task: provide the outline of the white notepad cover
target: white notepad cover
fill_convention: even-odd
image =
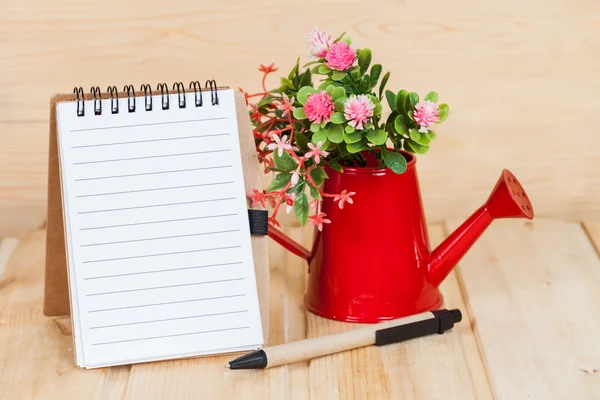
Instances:
[[[90,368],[254,349],[262,346],[263,338],[256,285],[233,90],[218,90],[219,104],[213,106],[205,91],[203,106],[196,107],[193,93],[186,94],[186,108],[178,108],[178,94],[170,94],[169,110],[162,110],[161,95],[153,96],[153,111],[146,111],[143,97],[136,98],[136,112],[128,112],[127,98],[119,99],[119,112],[112,115],[110,100],[102,100],[102,115],[94,115],[94,101],[85,101],[85,116],[77,117],[77,102],[62,102],[57,105],[58,141],[60,158],[69,284],[77,366]]]

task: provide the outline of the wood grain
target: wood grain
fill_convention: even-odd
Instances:
[[[6,267],[11,257],[19,242],[19,239],[15,238],[8,238],[10,237],[4,238],[0,237],[0,279],[3,275]]]
[[[71,92],[74,86],[90,87],[150,83],[214,79],[219,83],[254,90],[259,86],[258,64],[276,62],[284,75],[299,55],[307,62],[303,33],[314,23],[337,34],[346,30],[357,47],[372,47],[374,60],[393,73],[388,86],[396,91],[403,87],[423,94],[434,88],[451,107],[450,119],[438,129],[438,138],[427,155],[420,157],[419,169],[428,218],[432,223],[470,213],[484,200],[502,168],[509,168],[524,184],[539,216],[557,216],[571,219],[600,217],[599,137],[596,133],[595,111],[600,107],[600,97],[589,94],[600,92],[600,44],[600,3],[590,0],[578,1],[576,7],[566,0],[481,2],[473,0],[418,2],[379,0],[376,7],[368,7],[360,0],[310,0],[290,11],[289,4],[265,0],[216,2],[205,0],[181,0],[175,6],[160,0],[82,2],[75,0],[58,0],[48,4],[32,0],[23,0],[17,5],[6,6],[0,16],[0,110],[0,215],[4,234],[18,234],[40,225],[44,216],[48,104],[52,93]],[[279,83],[276,76],[269,84],[272,88]]]
[[[584,221],[582,226],[588,235],[598,254],[600,257],[600,221]]]
[[[596,399],[600,397],[600,347],[598,343],[599,320],[593,316],[600,314],[600,260],[580,224],[546,220],[530,222],[504,220],[496,221],[459,264],[463,287],[467,293],[475,331],[495,398],[500,399],[530,398],[559,399],[565,398]],[[450,226],[457,226],[459,222],[455,220]]]
[[[455,276],[453,272],[443,284],[442,291],[445,297],[444,308],[459,308],[465,317],[454,329],[441,335],[436,335],[415,339],[407,342],[380,347],[371,346],[319,358],[310,361],[310,378],[311,398],[320,399],[466,399],[490,399],[491,395],[486,376],[471,326],[467,306],[466,308]],[[354,328],[358,325],[324,319],[308,312],[309,329],[308,336],[314,337]],[[434,226],[429,229],[433,246],[444,238],[441,227]]]

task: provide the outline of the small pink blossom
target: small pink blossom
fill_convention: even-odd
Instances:
[[[321,159],[320,158],[321,156],[326,157],[329,153],[326,151],[321,149],[323,142],[319,141],[316,146],[311,143],[308,143],[307,145],[311,151],[310,151],[305,154],[305,158],[308,159],[312,157],[313,157],[316,164],[319,164]]]
[[[315,199],[309,203],[309,208],[315,208],[317,205],[318,200],[316,199]]]
[[[293,106],[295,98],[293,96],[290,100],[288,97],[284,92],[282,95],[282,103],[277,105],[277,109],[282,110],[283,110],[282,117],[286,117],[287,115],[291,115],[291,114],[295,109],[295,107]]]
[[[305,41],[308,43],[311,54],[320,58],[325,57],[326,54],[333,41],[331,35],[326,31],[321,30],[315,26],[308,31],[305,37]]]
[[[339,202],[338,205],[340,209],[344,209],[344,203],[346,202],[350,204],[353,204],[353,200],[351,196],[355,195],[355,192],[347,192],[347,190],[343,190],[339,195],[336,195],[333,201],[335,202]]]
[[[286,213],[289,214],[293,208],[293,206],[295,198],[295,194],[293,192],[292,194],[286,195],[285,194],[286,209]]]
[[[355,50],[351,46],[341,40],[331,45],[325,57],[326,60],[325,65],[333,70],[344,71],[351,67],[357,59],[357,55]]]
[[[279,157],[281,157],[284,151],[287,150],[291,150],[292,148],[291,144],[287,142],[287,135],[285,135],[280,139],[278,135],[272,133],[271,138],[274,142],[275,143],[271,143],[266,147],[270,150],[278,149],[278,153]]]
[[[309,216],[309,223],[318,227],[319,231],[322,231],[323,225],[324,223],[327,224],[332,222],[328,219],[324,218],[326,214],[322,212],[318,213],[320,214]]]
[[[363,124],[368,122],[369,118],[373,117],[375,106],[374,102],[367,96],[363,94],[357,96],[353,95],[344,102],[344,109],[345,117],[349,122],[347,124],[359,130],[363,129]]]
[[[253,189],[253,194],[251,195],[252,201],[252,206],[254,206],[260,203],[262,206],[266,208],[266,203],[265,198],[266,200],[266,194],[257,190],[258,189]]]
[[[415,110],[413,116],[415,122],[420,125],[419,132],[427,133],[427,128],[431,125],[439,121],[439,109],[438,105],[431,101],[426,100],[415,105]]]
[[[331,116],[334,112],[335,105],[331,97],[327,94],[325,90],[313,93],[307,98],[304,108],[305,116],[312,122],[321,123],[324,121],[330,121]]]
[[[262,119],[263,115],[259,110],[257,106],[258,105],[252,104],[250,105],[252,112],[250,118],[251,122],[260,123]]]
[[[294,172],[291,177],[291,182],[294,187],[297,183],[298,183],[300,174],[300,169],[301,165],[300,163]]]

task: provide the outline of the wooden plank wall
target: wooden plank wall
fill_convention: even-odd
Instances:
[[[276,62],[286,74],[299,55],[308,61],[303,34],[314,23],[336,34],[347,30],[357,47],[371,47],[376,61],[392,72],[389,88],[404,88],[422,93],[437,89],[442,100],[451,104],[451,117],[440,130],[431,151],[418,162],[427,215],[431,223],[471,213],[487,196],[502,168],[510,168],[523,183],[539,215],[573,218],[600,216],[600,141],[597,112],[600,107],[600,3],[593,0],[508,0],[493,2],[470,0],[442,1],[384,0],[368,3],[357,0],[310,0],[294,3],[271,0],[243,1],[182,0],[175,3],[162,0],[99,1],[57,0],[50,2],[35,0],[0,0],[0,234],[17,234],[41,224],[45,216],[48,104],[53,92],[71,92],[74,86],[91,87],[150,83],[215,79],[221,84],[258,90],[258,64]]]

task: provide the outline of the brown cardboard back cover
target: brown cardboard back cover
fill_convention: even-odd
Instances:
[[[47,316],[61,316],[70,315],[70,303],[67,272],[61,185],[57,136],[56,106],[58,102],[75,101],[75,95],[58,94],[52,97],[50,104],[48,190],[45,280],[44,307],[43,313]],[[241,93],[235,91],[238,127],[246,192],[251,193],[252,188],[261,188],[260,166],[256,155],[253,136],[244,98]],[[252,235],[252,245],[262,324],[265,344],[268,340],[269,322],[269,278],[268,255],[268,237]],[[89,100],[93,98],[89,93],[84,100]],[[136,96],[143,96],[143,92],[136,92]],[[123,92],[119,97],[127,97]],[[103,93],[103,98],[109,97]]]

